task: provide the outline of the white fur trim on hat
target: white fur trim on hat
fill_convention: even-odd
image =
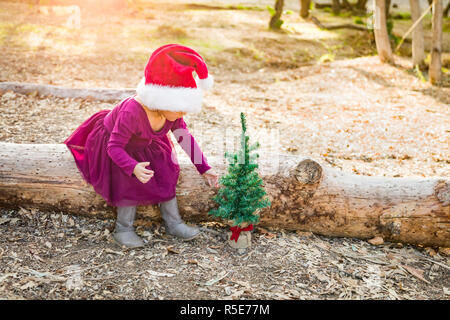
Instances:
[[[203,95],[203,91],[198,88],[172,87],[168,86],[163,86],[151,84],[145,84],[145,78],[142,78],[136,90],[138,97],[148,108],[152,109],[172,111],[182,111],[190,113],[196,113],[201,111]]]
[[[203,79],[195,79],[197,84],[197,87],[201,88],[202,90],[206,91],[212,88],[214,83],[214,79],[212,75],[209,74],[207,78]]]

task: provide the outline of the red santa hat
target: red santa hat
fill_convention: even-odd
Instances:
[[[208,70],[204,60],[197,52],[190,48],[175,44],[169,44],[159,48],[153,52],[149,60],[145,69],[145,76],[140,82],[136,90],[138,97],[148,108],[160,110],[194,112],[200,112],[203,96],[203,91],[210,89],[213,85],[213,77],[208,74]],[[197,78],[194,78],[193,71],[197,73]]]

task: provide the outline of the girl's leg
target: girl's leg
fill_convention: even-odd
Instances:
[[[113,238],[121,245],[131,248],[141,247],[144,246],[143,240],[135,233],[133,225],[135,219],[136,213],[136,206],[130,206],[126,207],[117,207],[117,216]]]
[[[183,221],[179,213],[177,201],[176,196],[174,198],[168,201],[159,203],[160,211],[163,219],[165,223],[167,233],[178,237],[184,240],[190,240],[198,236],[200,232],[198,228],[187,226]]]

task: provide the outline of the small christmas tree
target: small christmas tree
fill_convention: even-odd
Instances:
[[[259,215],[256,210],[270,206],[270,201],[266,198],[262,198],[267,194],[262,186],[263,182],[258,173],[254,171],[259,166],[253,161],[260,156],[257,153],[250,155],[250,152],[256,149],[260,146],[258,142],[254,145],[249,147],[248,143],[249,137],[245,135],[247,129],[246,124],[245,116],[242,112],[240,113],[242,129],[241,138],[241,148],[237,154],[224,153],[229,163],[228,174],[220,178],[219,183],[225,187],[218,190],[218,194],[212,199],[219,204],[219,208],[211,210],[209,214],[219,217],[223,219],[232,221],[232,235],[230,240],[238,240],[241,231],[248,231],[253,229],[253,224],[259,222]],[[245,228],[241,228],[244,224],[250,224]]]

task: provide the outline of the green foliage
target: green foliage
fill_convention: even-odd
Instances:
[[[419,67],[419,65],[415,65],[414,72],[415,70],[415,73],[419,78],[422,82],[427,82],[426,78],[425,77],[421,71]]]
[[[443,26],[443,32],[449,33],[450,31],[450,19],[448,18],[446,19],[444,19]]]
[[[281,29],[282,24],[283,26],[284,20],[280,19],[278,20],[277,20],[273,26],[274,29]]]
[[[209,214],[219,217],[225,220],[231,220],[233,224],[240,226],[244,223],[257,223],[259,220],[259,215],[255,211],[270,206],[270,201],[266,198],[262,198],[267,194],[262,186],[263,182],[258,173],[254,171],[259,166],[253,161],[259,157],[259,154],[249,154],[260,146],[258,142],[250,147],[248,143],[249,137],[245,135],[247,129],[246,126],[245,115],[241,111],[241,123],[242,127],[241,140],[241,149],[236,153],[231,153],[225,152],[225,156],[229,163],[228,174],[219,179],[219,183],[224,187],[220,189],[217,194],[213,199],[220,206],[210,211]]]
[[[319,59],[319,63],[322,64],[327,62],[331,62],[335,60],[335,54],[331,53],[329,53],[322,55]]]
[[[431,62],[431,55],[432,54],[428,53],[425,58],[424,61],[425,64],[429,66]]]
[[[394,14],[393,15],[393,19],[404,20],[410,20],[411,18],[411,13],[409,12],[398,12]]]
[[[354,19],[354,23],[357,24],[363,25],[365,24],[364,21],[360,18],[362,17],[355,17]]]
[[[263,11],[265,10],[264,7],[256,6],[247,6],[239,4],[240,5],[229,5],[225,7],[226,9],[233,10],[245,10],[250,11],[248,10],[255,11]]]
[[[266,7],[270,14],[272,18],[271,19],[270,24],[269,22],[269,27],[272,29],[280,29],[284,22],[284,20],[280,19],[273,21],[276,14],[277,13],[275,9],[269,5]]]
[[[341,10],[338,14],[334,14],[334,15],[347,18],[352,16],[352,12],[350,11],[345,11]]]
[[[387,30],[389,38],[397,45],[401,41],[401,37],[394,35],[392,31],[393,31],[394,23],[393,19],[388,19],[387,22]]]
[[[266,9],[268,10],[271,16],[274,16],[276,14],[276,10],[272,7],[269,5],[267,5]]]

